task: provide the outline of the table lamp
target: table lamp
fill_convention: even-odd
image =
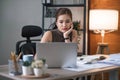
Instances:
[[[100,54],[98,53],[103,54],[104,50],[104,47],[106,49],[107,53],[110,53],[108,46],[108,43],[104,43],[104,37],[105,33],[113,32],[114,31],[118,29],[118,11],[116,10],[102,9],[92,9],[91,11],[90,9],[89,22],[89,30],[92,30],[96,33],[101,33],[102,41],[103,42],[99,43],[98,44],[97,52],[95,53]]]
[[[101,33],[102,41],[101,43],[104,43],[104,37],[105,33],[108,33],[114,31],[118,29],[118,11],[116,10],[102,9],[92,9],[94,10],[90,10],[89,21],[89,30],[92,30],[96,33]]]

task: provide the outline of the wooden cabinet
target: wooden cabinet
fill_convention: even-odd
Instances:
[[[111,9],[118,10],[119,12],[119,24],[117,25],[120,25],[120,6],[119,7],[120,0],[89,0],[90,5],[89,9]],[[108,43],[109,48],[110,50],[110,54],[119,53],[120,51],[120,47],[119,49],[120,45],[120,26],[118,26],[118,30],[107,34],[105,34],[104,40],[107,44]],[[101,35],[99,34],[94,34],[91,30],[89,33],[89,42],[90,40],[89,45],[89,54],[96,54],[97,46],[98,46],[97,43],[100,42],[101,42]]]

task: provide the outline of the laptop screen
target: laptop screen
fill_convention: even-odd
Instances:
[[[44,58],[46,59],[46,63],[47,63],[49,68],[55,68],[70,67],[74,67],[76,66],[77,56],[77,43],[69,43],[59,42],[56,42],[52,43],[36,43],[36,53],[38,54],[38,58]]]

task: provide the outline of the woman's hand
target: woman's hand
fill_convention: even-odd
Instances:
[[[64,38],[68,38],[68,35],[72,32],[73,28],[73,24],[70,29],[63,34]]]

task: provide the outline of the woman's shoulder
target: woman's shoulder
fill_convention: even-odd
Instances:
[[[51,34],[51,31],[47,31],[43,34],[47,35]]]
[[[41,42],[50,42],[51,40],[52,34],[51,36],[51,31],[46,31],[43,36],[41,40]]]

